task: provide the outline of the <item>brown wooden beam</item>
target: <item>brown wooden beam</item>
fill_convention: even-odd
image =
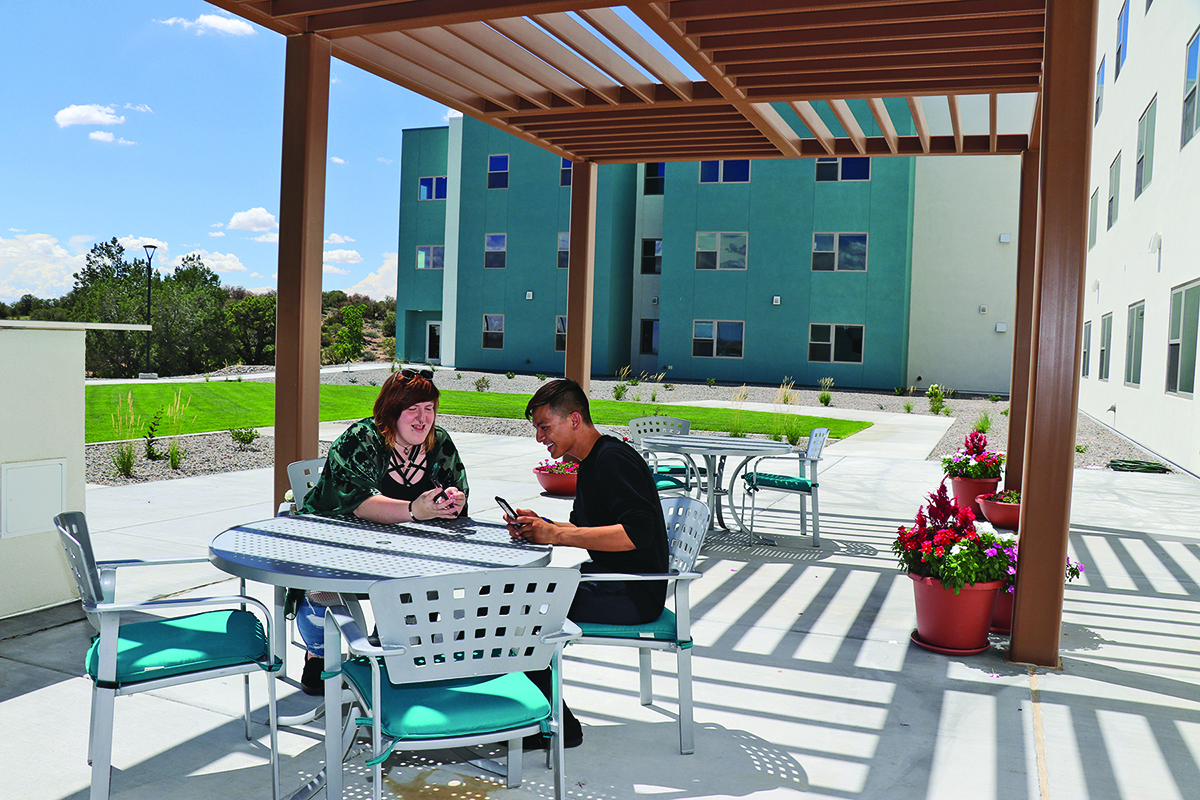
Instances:
[[[1020,214],[1017,248],[1018,255],[1009,408],[1009,425],[1004,478],[1006,490],[1020,490],[1025,469],[1025,451],[1026,417],[1028,410],[1033,311],[1038,248],[1039,218],[1039,185],[1040,153],[1036,150],[1028,150],[1021,154]]]
[[[929,22],[819,28],[808,30],[791,30],[746,34],[742,33],[718,34],[689,38],[696,42],[701,51],[708,52],[730,49],[746,49],[782,46],[794,46],[801,47],[828,44],[910,40],[916,41],[977,35],[1006,35],[1034,33],[1041,34],[1044,29],[1044,17],[1037,15],[999,19],[946,20]]]
[[[1011,660],[1057,668],[1071,503],[1081,348],[1081,319],[1083,314],[1092,122],[1092,98],[1098,0],[1049,0],[1047,11],[1047,38],[1041,138],[1041,231],[1034,306],[1024,474],[1022,484],[1021,539],[1010,651]]]
[[[993,91],[1004,93],[1024,93],[1037,91],[1042,83],[1040,74],[1006,79],[1002,81],[992,77],[932,80],[897,80],[893,82],[868,82],[848,81],[839,83],[775,86],[758,88],[749,86],[746,91],[748,97],[755,102],[789,102],[797,99],[816,100],[874,97],[936,96],[952,94],[982,94]]]
[[[815,60],[782,60],[746,62],[725,65],[726,74],[740,80],[743,76],[790,75],[801,75],[813,73],[872,72],[915,69],[946,70],[951,68],[996,65],[1040,65],[1042,58],[1042,47],[983,51],[956,51],[952,53],[934,53],[924,52],[912,55],[888,56],[863,55]]]
[[[329,87],[331,50],[329,40],[308,33],[287,38],[286,51],[281,166],[279,219],[274,468],[275,505],[281,502],[290,485],[286,469],[291,462],[318,457],[321,304]]]
[[[594,285],[595,228],[597,197],[597,165],[593,162],[574,162],[572,169],[567,307],[567,332],[564,375],[578,382],[586,394],[590,388]]]
[[[607,7],[610,0],[555,0],[551,2],[528,2],[524,0],[457,0],[453,4],[441,0],[411,0],[407,2],[390,2],[385,5],[341,11],[334,9],[327,13],[309,14],[306,18],[307,30],[333,38],[364,35],[386,31],[410,30],[492,19],[532,16],[538,14],[563,13],[584,8]]]
[[[836,59],[862,57],[899,57],[929,53],[947,54],[1036,48],[1039,52],[1044,50],[1044,36],[1040,31],[1000,35],[976,35],[972,36],[908,39],[889,41],[857,40],[838,43],[801,46],[784,46],[746,49],[740,48],[717,50],[710,53],[714,62],[729,67],[735,64],[780,61],[822,61],[826,59]]]

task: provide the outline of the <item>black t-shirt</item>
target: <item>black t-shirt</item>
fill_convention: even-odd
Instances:
[[[571,524],[582,527],[596,527],[621,524],[636,549],[626,551],[588,551],[592,561],[583,565],[582,572],[625,573],[666,573],[668,568],[668,543],[660,499],[650,470],[644,459],[629,445],[605,434],[595,444],[579,466],[575,501],[570,517]],[[665,605],[666,581],[626,582],[630,597],[646,619],[656,619]]]

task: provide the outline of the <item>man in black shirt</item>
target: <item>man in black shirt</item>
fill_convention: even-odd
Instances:
[[[526,415],[533,422],[538,442],[547,446],[551,458],[570,457],[579,461],[576,495],[569,522],[550,522],[529,509],[516,509],[517,519],[505,518],[512,536],[529,542],[586,548],[591,560],[582,565],[582,573],[665,573],[668,568],[668,544],[664,519],[654,479],[644,459],[630,445],[598,431],[591,421],[588,399],[579,384],[568,378],[546,383],[527,404]],[[665,608],[666,581],[592,582],[582,580],[568,616],[572,621],[620,624],[637,624],[655,621]],[[569,748],[582,743],[582,730],[578,721],[564,704],[564,744]],[[549,697],[549,670],[529,675]]]

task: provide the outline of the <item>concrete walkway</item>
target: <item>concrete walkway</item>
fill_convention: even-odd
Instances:
[[[567,697],[585,724],[586,744],[567,753],[571,800],[631,800],[647,795],[687,798],[1063,799],[1200,798],[1200,530],[1200,483],[1188,476],[1075,471],[1070,546],[1088,571],[1065,590],[1061,672],[1007,664],[1002,636],[981,656],[938,656],[911,645],[912,592],[889,552],[896,525],[907,522],[942,475],[936,463],[923,460],[944,431],[914,427],[923,418],[906,416],[891,434],[885,422],[827,449],[821,471],[822,546],[814,549],[797,535],[794,502],[789,498],[759,513],[758,524],[781,546],[749,548],[740,534],[710,536],[700,561],[704,577],[694,585],[696,755],[678,756],[673,658],[655,654],[655,703],[645,708],[637,703],[636,657],[624,649],[572,646],[566,663]],[[79,666],[91,632],[73,605],[0,623],[0,773],[4,798],[85,798],[89,684]],[[228,681],[122,698],[118,700],[113,798],[269,798],[264,726],[250,744],[240,735],[238,683]],[[87,509],[99,558],[204,555],[209,538],[227,526],[272,514],[270,469],[131,486],[89,488]],[[499,520],[494,494],[554,518],[567,515],[570,501],[541,495],[530,470],[545,454],[532,438],[455,434],[470,474],[472,515]],[[523,787],[507,791],[471,766],[393,757],[384,796],[516,800],[552,797],[549,771],[527,757]],[[237,583],[204,564],[151,571],[119,586],[120,599],[188,590],[225,594]],[[285,792],[293,791],[321,766],[320,727],[286,730],[280,736]],[[352,764],[348,797],[369,796],[361,755]],[[294,714],[313,702],[284,684],[280,711]],[[264,719],[262,679],[252,685],[257,720]]]

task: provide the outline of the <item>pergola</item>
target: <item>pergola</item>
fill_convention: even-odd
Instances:
[[[1022,179],[1007,486],[1022,489],[1022,542],[1010,657],[1014,661],[1057,667],[1070,506],[1080,354],[1097,0],[662,0],[613,6],[605,0],[208,0],[213,4],[287,37],[280,207],[275,460],[277,501],[287,489],[286,464],[317,455],[323,219],[330,59],[336,57],[573,161],[566,374],[588,387],[590,372],[596,170],[598,164],[718,159],[979,154],[1021,154]],[[1012,93],[1037,94],[1029,130],[1001,130],[1000,97]],[[959,99],[978,94],[988,98],[988,133],[965,134]],[[694,82],[616,10],[627,8],[702,78]],[[934,135],[925,115],[931,97],[948,106],[952,134]],[[867,135],[849,103],[865,100],[880,135]],[[888,98],[904,98],[909,114],[898,125],[887,105]]]

